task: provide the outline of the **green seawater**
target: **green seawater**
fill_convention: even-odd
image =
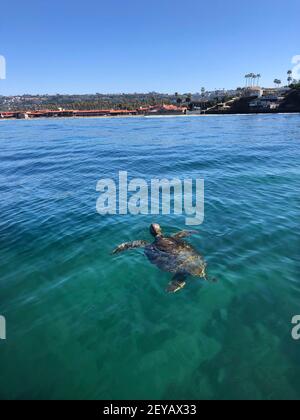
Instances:
[[[6,316],[7,340],[0,340],[0,398],[17,399],[297,399],[300,395],[300,342],[291,338],[291,318],[300,312],[299,228],[300,204],[300,116],[296,115],[241,116],[190,118],[77,119],[0,122],[0,315]],[[205,179],[205,221],[189,241],[206,257],[211,275],[218,278],[218,283],[206,283],[199,279],[190,279],[185,289],[174,295],[164,293],[171,276],[149,263],[140,249],[112,257],[111,250],[121,242],[139,239],[150,240],[149,225],[154,221],[161,224],[167,234],[186,228],[184,215],[146,215],[100,216],[96,211],[97,181],[102,178],[117,178],[120,170],[128,172],[130,178]]]

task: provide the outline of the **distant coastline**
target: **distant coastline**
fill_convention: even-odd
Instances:
[[[197,114],[193,113],[181,114],[168,114],[146,115],[126,115],[104,116],[84,116],[62,117],[42,117],[35,119],[31,119],[9,118],[0,118],[0,122],[15,121],[41,121],[46,119],[57,120],[62,120],[69,119],[67,120],[90,119],[138,119],[143,118],[147,119],[164,118],[202,118],[215,117],[246,116],[260,116],[283,115],[300,115],[300,111],[293,112],[261,112],[253,113],[255,112],[247,113],[219,113]]]
[[[115,106],[108,108],[96,107],[96,105],[103,105],[101,101],[97,102],[75,102],[73,97],[64,96],[62,100],[56,98],[56,105],[46,97],[21,97],[2,99],[2,107],[0,102],[0,120],[17,119],[31,120],[45,118],[85,118],[96,117],[100,118],[162,116],[209,115],[231,115],[300,113],[300,84],[296,87],[273,88],[265,89],[254,86],[239,90],[227,92],[214,97],[194,96],[187,96],[184,101],[176,95],[166,97],[160,94],[152,95],[124,95],[123,104],[115,105],[115,97],[106,104]],[[48,104],[50,108],[42,106]],[[20,108],[17,107],[20,101]]]

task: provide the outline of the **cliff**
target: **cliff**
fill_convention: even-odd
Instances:
[[[279,112],[299,112],[300,114],[300,89],[296,89],[294,90],[293,90],[288,94],[280,105],[279,108]]]
[[[270,113],[300,113],[300,89],[294,89],[285,95],[284,99],[280,102],[278,107],[275,109],[256,107],[250,107],[251,102],[255,101],[255,97],[242,97],[230,104],[230,107],[224,108],[213,108],[208,111],[207,110],[207,114],[235,114]]]

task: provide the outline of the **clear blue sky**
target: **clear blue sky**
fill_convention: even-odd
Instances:
[[[154,0],[148,1],[138,0],[59,0],[1,1],[0,40],[0,55],[5,55],[7,62],[7,81],[0,80],[0,94],[47,93],[143,92],[153,91],[170,92],[196,92],[203,86],[208,89],[237,87],[244,84],[243,75],[248,72],[262,73],[262,85],[270,85],[275,78],[286,79],[286,71],[291,67],[292,56],[300,54],[300,0]]]

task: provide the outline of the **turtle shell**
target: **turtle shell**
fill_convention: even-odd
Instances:
[[[145,247],[145,254],[151,263],[155,265],[163,271],[174,273],[180,273],[193,276],[204,277],[205,273],[206,264],[203,258],[192,246],[181,240],[170,237],[157,237],[153,243]]]

